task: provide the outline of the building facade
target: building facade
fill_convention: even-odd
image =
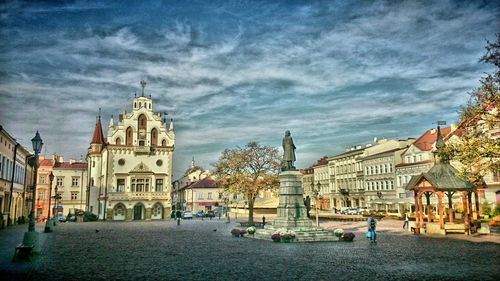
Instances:
[[[15,223],[18,219],[26,214],[25,192],[28,184],[26,181],[26,174],[33,169],[28,167],[27,159],[30,154],[30,152],[16,141],[1,125],[0,128],[0,214],[0,227]]]
[[[86,162],[78,162],[71,160],[67,162],[62,161],[55,163],[53,168],[54,180],[53,184],[54,186],[54,195],[58,195],[59,199],[53,200],[52,205],[55,212],[54,215],[60,215],[75,214],[77,210],[85,210],[86,204],[86,195],[88,182],[87,170],[88,166]]]
[[[131,112],[124,112],[119,115],[118,122],[115,126],[112,115],[110,122],[106,139],[104,139],[100,114],[98,118],[88,153],[88,160],[89,188],[87,197],[89,202],[88,210],[98,214],[99,219],[112,220],[147,220],[164,219],[170,214],[171,206],[172,162],[175,140],[174,125],[172,119],[169,123],[162,117],[162,113],[153,113],[153,101],[151,97],[144,96],[145,81],[141,81],[142,89],[142,95],[133,99]]]
[[[56,157],[55,154],[52,158],[46,159],[45,156],[40,156],[39,160],[39,164],[37,176],[37,183],[35,201],[35,215],[36,219],[40,221],[48,218],[49,208],[49,197],[53,195],[53,190],[54,186],[52,184],[52,190],[50,187],[50,180],[49,176],[53,169]]]

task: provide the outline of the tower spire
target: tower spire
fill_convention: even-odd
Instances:
[[[146,84],[147,84],[145,80],[141,80],[140,82],[142,89],[142,95],[144,98],[144,91]]]
[[[102,129],[101,120],[101,110],[99,107],[99,113],[96,124],[92,139],[91,144],[103,144],[105,143]]]

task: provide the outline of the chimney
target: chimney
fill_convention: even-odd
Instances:
[[[119,122],[122,122],[123,120],[123,114],[119,114]]]
[[[75,161],[77,160],[71,159],[69,160],[69,164],[73,164],[77,162]]]
[[[430,134],[435,134],[436,133],[436,129],[435,128],[431,128],[433,129],[430,129]]]

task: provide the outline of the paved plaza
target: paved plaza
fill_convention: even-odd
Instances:
[[[40,233],[42,249],[42,254],[31,263],[14,263],[10,262],[16,244],[20,242],[27,225],[15,226],[0,231],[0,264],[2,280],[500,280],[500,244],[497,234],[464,240],[462,236],[434,237],[416,236],[400,231],[400,221],[380,221],[379,242],[375,245],[363,237],[364,222],[346,222],[322,221],[322,225],[329,228],[341,227],[356,232],[355,242],[305,243],[275,243],[268,241],[245,238],[235,238],[230,235],[230,230],[237,225],[233,221],[229,224],[222,220],[196,220],[182,221],[180,227],[173,221],[139,222],[96,222],[59,224],[53,233]],[[38,224],[36,230],[41,231],[44,225]]]

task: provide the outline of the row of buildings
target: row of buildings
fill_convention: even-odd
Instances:
[[[416,139],[394,140],[380,139],[364,146],[359,145],[350,147],[345,152],[329,157],[325,155],[309,168],[301,170],[303,177],[302,181],[305,194],[311,196],[318,194],[318,208],[326,210],[337,210],[345,208],[367,207],[373,210],[381,210],[396,213],[413,210],[413,194],[405,189],[410,180],[414,176],[430,170],[435,163],[434,156],[437,128],[428,130]],[[484,178],[486,186],[479,189],[480,203],[494,204],[499,202],[500,178],[500,171],[489,171]],[[441,129],[441,133],[447,141],[459,141],[463,130],[454,125]],[[488,135],[494,138],[499,138],[500,128],[494,128]],[[457,167],[460,163],[454,163]]]

